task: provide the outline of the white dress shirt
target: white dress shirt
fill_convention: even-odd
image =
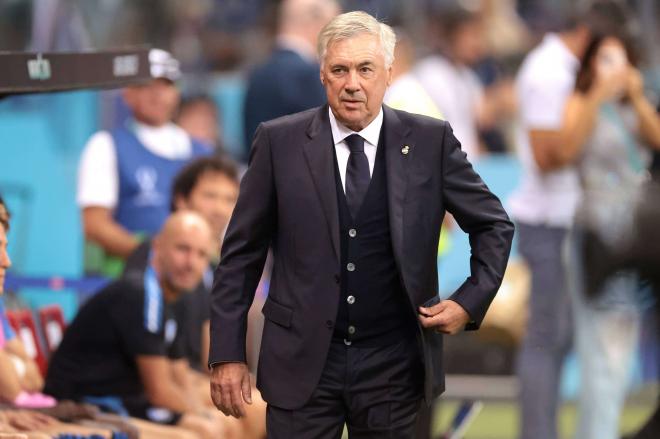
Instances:
[[[379,138],[383,121],[383,111],[381,106],[379,113],[373,121],[362,130],[358,132],[353,131],[342,124],[336,119],[330,108],[328,109],[332,133],[336,156],[343,188],[345,189],[346,172],[348,160],[350,155],[350,150],[344,139],[353,134],[359,134],[364,140],[364,152],[367,157],[369,165],[370,177],[373,173],[376,155]]]

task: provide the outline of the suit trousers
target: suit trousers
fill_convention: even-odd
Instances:
[[[424,375],[422,360],[416,339],[409,336],[403,340],[386,346],[372,347],[348,346],[341,342],[332,341],[319,383],[307,403],[301,409],[287,410],[270,405],[267,409],[267,438],[272,439],[340,439],[346,424],[350,439],[414,439],[418,411],[422,402]]]

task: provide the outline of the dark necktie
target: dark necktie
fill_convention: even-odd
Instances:
[[[348,206],[352,216],[355,219],[369,187],[370,179],[369,163],[364,151],[364,139],[357,134],[353,134],[344,139],[350,150],[346,171],[345,191]]]

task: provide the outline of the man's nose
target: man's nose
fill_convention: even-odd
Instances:
[[[7,251],[5,250],[1,250],[0,253],[0,267],[7,269],[11,267],[11,260]]]
[[[348,73],[345,86],[346,91],[351,92],[355,92],[360,90],[359,76],[356,70],[350,70]]]

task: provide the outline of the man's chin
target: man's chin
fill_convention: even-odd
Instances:
[[[200,282],[194,282],[189,280],[185,280],[185,281],[174,282],[172,283],[177,292],[180,294],[186,293],[191,291],[195,289],[199,283]]]
[[[199,285],[199,281],[195,281],[197,282],[187,282],[182,284],[182,289],[181,287],[182,292],[186,293],[189,292],[193,290]]]

